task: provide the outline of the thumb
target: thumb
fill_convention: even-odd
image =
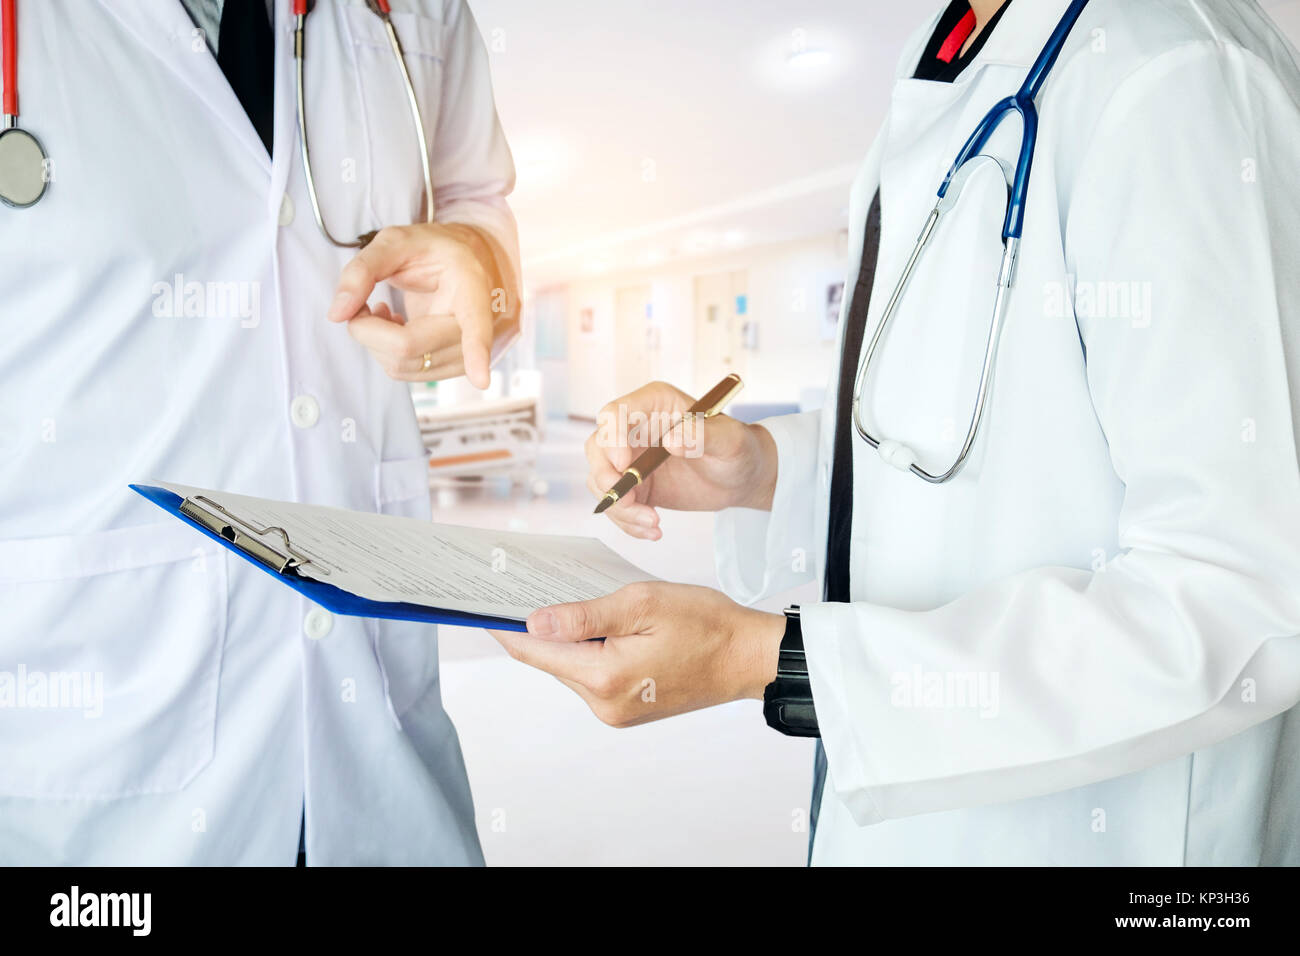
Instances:
[[[582,641],[614,636],[624,636],[637,632],[644,602],[643,586],[631,585],[606,596],[587,601],[556,605],[535,612],[529,616],[526,623],[529,635],[554,641]]]

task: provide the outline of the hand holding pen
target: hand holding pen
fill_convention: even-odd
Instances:
[[[717,511],[732,507],[770,508],[776,475],[776,448],[767,430],[716,412],[740,387],[739,377],[729,376],[699,402],[670,385],[656,381],[606,405],[600,412],[597,429],[585,444],[590,468],[588,486],[601,504],[616,487],[622,494],[604,513],[629,535],[650,540],[661,538],[658,508],[687,511]],[[650,456],[630,479],[625,476],[647,452]],[[696,416],[693,422],[680,424],[689,413]]]

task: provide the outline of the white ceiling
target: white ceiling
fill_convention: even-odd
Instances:
[[[539,284],[830,231],[845,224],[846,187],[880,123],[899,50],[906,36],[944,0],[544,0],[470,0],[490,50],[498,108],[516,157],[519,184],[511,201],[519,220],[527,280]],[[1300,0],[1265,0],[1264,5],[1293,38],[1300,37]]]

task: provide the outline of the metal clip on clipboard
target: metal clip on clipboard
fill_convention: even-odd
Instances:
[[[185,498],[179,509],[181,513],[229,541],[237,548],[278,573],[298,576],[297,568],[312,563],[311,559],[295,549],[286,531],[280,526],[260,527],[254,523],[241,519],[216,502],[205,496],[200,495]],[[283,549],[277,549],[251,535],[277,534],[283,543]],[[329,570],[317,564],[316,571],[328,576]]]

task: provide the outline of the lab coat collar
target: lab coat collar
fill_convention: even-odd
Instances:
[[[1033,65],[1069,6],[1070,0],[1017,0],[1011,3],[993,33],[987,40],[976,61],[980,65],[1000,64],[1021,67],[1027,69]]]
[[[979,73],[987,65],[1002,65],[1028,69],[1036,60],[1067,9],[1071,0],[1013,0],[997,26],[975,58],[954,84],[959,86]],[[913,40],[899,65],[898,79],[910,78],[915,72],[917,61],[937,26],[942,14],[941,10]]]
[[[206,44],[195,50],[195,26],[181,3],[146,3],[139,0],[100,0],[123,25],[144,46],[166,64],[226,126],[233,137],[248,149],[257,163],[269,173],[270,158],[250,120]]]

